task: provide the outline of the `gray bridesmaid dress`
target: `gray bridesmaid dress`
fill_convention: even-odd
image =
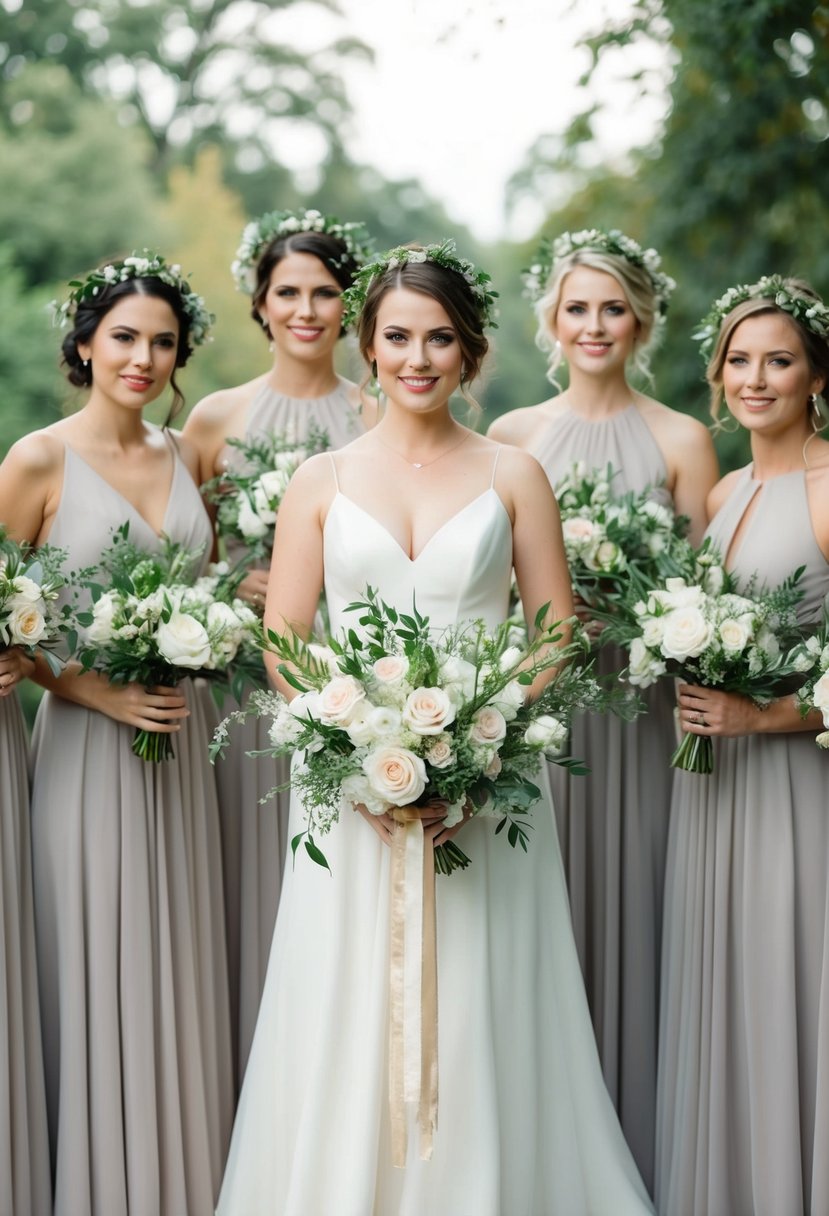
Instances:
[[[181,685],[192,714],[174,736],[175,759],[152,765],[131,753],[134,728],[47,692],[38,711],[33,741],[32,838],[37,949],[56,1216],[182,1216],[207,1216],[214,1211],[234,1114],[219,828],[215,784],[206,749],[208,725],[187,678]],[[94,563],[111,540],[112,529],[129,520],[131,540],[153,551],[159,538],[128,501],[74,451],[66,447],[62,495],[48,540],[67,549],[69,570]],[[163,531],[188,547],[211,543],[211,527],[197,489],[171,441],[174,466]]]
[[[268,802],[259,803],[269,790],[288,781],[289,763],[268,757],[249,758],[245,752],[270,746],[265,720],[256,718],[234,727],[224,757],[216,763],[223,854],[235,1085],[240,1090],[256,1023],[268,963],[286,855],[289,794],[287,789]],[[349,399],[349,385],[343,380],[334,391],[318,399],[289,398],[264,383],[250,404],[246,425],[246,439],[267,435],[287,436],[288,442],[301,444],[313,427],[326,433],[332,450],[343,446],[364,432],[362,420]],[[220,711],[212,710],[216,721],[237,707],[236,701],[226,697]],[[231,561],[239,561],[246,552],[240,544],[230,548]],[[227,460],[239,459],[238,450],[227,447]]]
[[[648,713],[628,724],[611,715],[582,715],[572,724],[571,753],[591,766],[588,776],[571,776],[559,766],[551,765],[551,782],[569,894],[574,931],[605,1080],[638,1167],[650,1192],[653,1188],[653,1174],[662,905],[671,785],[670,755],[675,747],[672,688],[661,682],[644,693]],[[670,495],[663,485],[668,472],[661,452],[635,405],[601,421],[591,421],[568,409],[552,420],[532,449],[554,488],[576,460],[603,471],[610,463],[618,474],[613,484],[618,493],[654,488],[654,499],[671,506]],[[598,670],[619,671],[625,666],[624,651],[607,646],[599,651]]]
[[[28,1216],[51,1211],[51,1195],[48,1141],[34,934],[29,809],[28,749],[25,725],[16,694],[0,699],[0,1213],[4,1216]]]
[[[715,772],[710,776],[676,773],[669,842],[664,928],[656,1173],[658,1210],[676,1216],[791,1216],[829,1213],[829,767],[811,732],[715,739]],[[802,470],[758,483],[748,467],[708,530],[724,555],[751,500],[757,495],[756,506],[729,565],[743,582],[755,575],[771,587],[804,564],[802,622],[818,622],[829,587],[829,566],[818,547],[811,524]]]

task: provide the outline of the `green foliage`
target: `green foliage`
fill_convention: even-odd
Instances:
[[[58,372],[58,337],[48,317],[48,304],[52,293],[41,287],[26,292],[23,272],[16,263],[14,250],[10,244],[0,245],[0,315],[4,319],[0,329],[0,383],[4,387],[0,404],[0,458],[17,439],[32,430],[58,420],[65,385]]]

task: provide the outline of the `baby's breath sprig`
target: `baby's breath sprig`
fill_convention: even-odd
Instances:
[[[269,212],[246,225],[231,269],[238,290],[250,295],[254,293],[256,286],[256,266],[265,247],[277,238],[306,233],[317,233],[330,236],[343,242],[348,256],[358,265],[362,265],[372,253],[373,242],[362,222],[342,222],[334,216],[328,216],[315,209],[298,211],[284,210]]]
[[[178,264],[168,265],[164,257],[147,249],[119,260],[108,263],[93,270],[83,279],[71,280],[68,285],[72,289],[66,300],[61,303],[54,299],[50,305],[54,326],[64,328],[74,319],[80,304],[93,299],[105,288],[132,279],[155,277],[176,289],[181,296],[183,310],[190,319],[189,341],[193,347],[209,341],[209,330],[215,319],[208,309],[202,296],[195,292]]]
[[[699,341],[701,354],[707,364],[723,322],[736,306],[750,299],[765,299],[790,315],[805,327],[825,341],[829,340],[829,308],[813,295],[798,292],[790,281],[779,275],[764,276],[754,284],[744,284],[732,286],[717,300],[692,336],[694,340]]]
[[[525,295],[534,302],[541,298],[549,280],[554,264],[578,250],[585,249],[623,257],[633,265],[645,270],[651,281],[659,313],[664,316],[671,295],[676,286],[675,281],[660,270],[661,258],[654,248],[644,249],[635,241],[617,229],[605,230],[593,228],[579,231],[574,233],[566,232],[552,240],[548,238],[543,239],[533,264],[522,273]]]
[[[490,287],[491,276],[483,270],[477,269],[471,261],[457,256],[455,242],[450,237],[442,242],[423,246],[400,246],[384,253],[364,265],[358,272],[351,287],[344,292],[342,297],[345,306],[343,324],[347,326],[354,323],[362,311],[369,288],[375,279],[389,270],[393,270],[408,263],[431,262],[457,274],[464,280],[473,296],[481,318],[482,327],[497,328],[497,292]]]

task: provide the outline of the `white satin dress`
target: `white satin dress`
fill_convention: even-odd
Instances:
[[[314,866],[300,849],[294,868],[288,859],[265,987],[219,1202],[219,1216],[584,1216],[630,1216],[652,1210],[603,1082],[574,941],[546,774],[544,798],[534,809],[535,830],[528,855],[495,835],[492,819],[469,822],[457,839],[473,862],[465,871],[437,879],[439,1115],[432,1160],[420,1161],[418,1135],[410,1134],[406,1168],[392,1167],[387,1070],[390,851],[360,816],[348,811],[322,842],[332,873]],[[399,609],[410,609],[416,591],[418,608],[437,627],[480,616],[494,627],[507,613],[512,558],[511,521],[493,484],[444,523],[413,561],[381,523],[337,487],[324,531],[325,584],[332,628],[351,622],[344,610],[370,584]],[[293,796],[290,835],[304,827],[303,805]],[[346,475],[347,457],[336,465]]]

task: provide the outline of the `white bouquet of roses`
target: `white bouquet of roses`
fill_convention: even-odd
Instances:
[[[643,590],[668,577],[679,575],[687,564],[691,548],[685,537],[688,521],[654,499],[652,490],[614,494],[612,484],[616,475],[611,465],[604,471],[589,468],[584,462],[576,462],[554,489],[561,514],[564,544],[575,594],[600,616],[614,616],[626,602],[631,582]]]
[[[0,525],[0,649],[18,645],[30,653],[39,652],[45,657],[54,675],[60,671],[61,663],[49,650],[67,630],[63,614],[57,605],[58,593],[66,581],[60,571],[60,565],[65,556],[65,552],[46,545],[36,551],[9,540],[4,528]]]
[[[737,594],[732,577],[726,573],[711,549],[706,545],[698,556],[698,582],[673,577],[651,591],[623,615],[636,624],[616,626],[610,633],[629,647],[628,682],[644,689],[666,674],[693,684],[740,693],[751,698],[758,706],[765,706],[784,689],[785,682],[803,673],[802,636],[794,611],[802,594],[797,585],[802,573],[801,568],[774,590]],[[687,733],[671,759],[672,766],[703,774],[713,772],[713,749],[711,737]]]
[[[150,688],[156,685],[174,686],[186,675],[228,675],[241,647],[252,638],[262,637],[258,619],[243,601],[229,597],[227,578],[217,574],[191,581],[202,553],[165,540],[159,553],[148,553],[129,542],[127,524],[116,531],[112,546],[106,550],[97,566],[80,572],[73,581],[91,594],[92,608],[76,613],[77,624],[84,632],[75,654],[83,669],[103,671],[112,682],[136,682]],[[135,754],[149,761],[160,761],[174,755],[169,734],[138,730],[132,747]]]
[[[216,524],[219,537],[224,540],[232,539],[244,543],[248,551],[246,564],[269,561],[272,550],[277,513],[289,481],[300,464],[310,456],[329,448],[329,438],[323,430],[312,427],[302,445],[284,435],[266,435],[245,440],[229,439],[227,444],[239,453],[238,467],[230,467],[223,473],[207,482],[202,488],[206,499],[216,506]]]
[[[803,716],[815,709],[821,712],[825,729],[817,735],[816,742],[822,748],[829,748],[829,606],[825,606],[822,625],[818,632],[806,638],[802,647],[801,668],[806,674],[805,681],[798,690],[798,698]]]
[[[511,644],[512,625],[506,624],[490,635],[480,621],[435,634],[414,606],[411,614],[399,614],[368,589],[365,600],[348,608],[359,615],[359,625],[324,646],[304,643],[294,635],[269,634],[266,644],[284,661],[280,669],[299,694],[290,701],[278,694],[255,693],[247,710],[240,711],[220,726],[212,749],[219,754],[227,737],[228,722],[253,712],[270,718],[271,755],[302,751],[305,762],[293,770],[292,785],[300,792],[307,812],[308,827],[291,841],[294,853],[302,839],[310,856],[321,865],[327,864],[313,837],[330,831],[344,805],[361,804],[377,815],[398,807],[439,803],[446,809],[446,826],[459,822],[466,810],[497,819],[496,833],[504,830],[510,844],[527,848],[530,825],[528,812],[541,793],[532,778],[545,754],[580,772],[579,762],[563,757],[571,715],[579,710],[605,708],[611,699],[577,657],[583,659],[587,643],[577,624],[570,642],[561,623],[544,626],[544,610],[538,615],[534,639],[523,648]],[[452,842],[435,849],[435,867],[444,874],[468,864],[467,856]],[[526,703],[526,688],[539,673],[553,669],[554,674],[534,703]]]

